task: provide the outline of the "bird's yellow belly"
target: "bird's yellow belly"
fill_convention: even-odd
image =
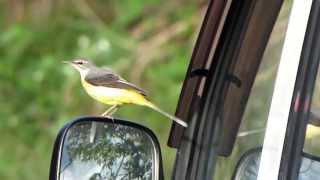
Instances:
[[[132,90],[120,89],[116,88],[112,88],[100,86],[97,86],[91,85],[85,82],[82,83],[85,89],[90,96],[98,101],[108,105],[118,105],[131,103],[136,104],[144,105],[146,101],[146,99],[140,94]]]

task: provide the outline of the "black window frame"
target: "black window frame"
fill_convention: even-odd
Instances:
[[[178,132],[173,126],[170,138],[175,137],[175,141],[169,140],[169,145],[174,142],[172,147],[178,147],[173,179],[212,179],[214,169],[216,153],[227,157],[231,152],[242,117],[250,92],[257,71],[272,30],[282,5],[283,0],[274,0],[266,1],[262,0],[250,1],[231,1],[230,10],[226,7],[228,0],[211,0],[209,5],[202,29],[208,24],[208,17],[213,8],[211,6],[219,4],[223,4],[226,6],[221,7],[227,14],[227,18],[222,30],[222,34],[215,34],[215,39],[208,43],[204,44],[206,50],[210,49],[212,53],[205,53],[204,59],[199,59],[204,65],[203,61],[210,63],[209,71],[199,75],[208,75],[205,84],[203,94],[197,94],[186,85],[192,76],[192,70],[198,70],[194,66],[196,60],[194,54],[205,50],[197,48],[203,41],[208,34],[217,33],[217,32],[200,31],[199,37],[192,58],[180,98],[179,104],[176,115],[188,119],[190,125],[187,130]],[[246,84],[247,91],[245,92],[241,102],[243,106],[238,115],[242,116],[235,122],[222,122],[217,120],[223,109],[218,106],[222,104],[224,96],[231,84],[234,86],[242,86],[243,82],[238,77],[234,76],[232,72],[235,68],[234,64],[242,59],[248,59],[247,62],[255,62],[255,66],[252,68],[249,80]],[[190,104],[184,104],[185,93],[191,98]],[[216,49],[212,47],[214,42],[218,42]],[[221,25],[223,19],[220,15],[220,23],[215,23]],[[199,80],[197,86],[193,88],[199,89]],[[230,127],[232,131],[225,131]],[[251,54],[246,52],[251,49]],[[227,144],[224,147],[223,143]]]

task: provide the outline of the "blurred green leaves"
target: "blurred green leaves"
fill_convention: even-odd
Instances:
[[[101,66],[110,66],[124,76],[128,80],[138,84],[147,91],[153,101],[170,113],[174,112],[182,83],[189,61],[197,28],[201,22],[200,9],[201,2],[187,1],[181,2],[177,0],[164,2],[159,0],[145,1],[103,1],[99,0],[93,1],[78,0],[74,1],[24,1],[20,0],[12,1],[2,1],[0,9],[5,16],[1,18],[0,43],[0,137],[0,179],[47,179],[49,174],[49,168],[53,143],[58,130],[67,122],[79,116],[88,115],[97,115],[103,112],[106,107],[92,100],[82,89],[78,73],[60,62],[77,57],[83,57],[91,59]],[[166,144],[171,122],[157,113],[143,107],[125,106],[114,116],[139,122],[153,129],[161,142],[165,170],[168,178],[171,172],[175,153],[173,149],[167,148]]]

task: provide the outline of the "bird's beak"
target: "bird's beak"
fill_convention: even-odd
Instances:
[[[72,63],[73,62],[67,61],[62,61],[62,63],[71,65]]]
[[[78,67],[71,61],[62,61],[62,63],[67,64],[72,66],[73,68],[78,69]]]
[[[79,71],[81,71],[81,68],[76,64],[71,61],[63,61],[61,62],[65,64],[72,65],[70,66]]]

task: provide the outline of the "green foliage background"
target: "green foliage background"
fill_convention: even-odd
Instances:
[[[172,0],[168,1],[154,0],[145,1],[117,0],[102,1],[76,0],[67,1],[39,0],[26,1],[20,0],[2,0],[0,4],[0,142],[0,179],[25,179],[40,180],[48,178],[51,155],[54,139],[59,129],[67,122],[79,116],[100,114],[106,107],[94,101],[82,90],[77,72],[61,63],[62,60],[67,60],[77,57],[83,57],[90,58],[99,65],[110,66],[130,81],[138,84],[149,92],[151,99],[166,111],[174,113],[181,87],[190,58],[194,42],[206,3],[202,1],[180,0]],[[122,109],[114,116],[139,122],[151,128],[157,135],[161,143],[166,177],[170,177],[175,154],[175,150],[168,148],[166,144],[171,124],[169,120],[150,110],[142,107],[127,106]]]
[[[60,62],[78,57],[90,58],[100,66],[109,66],[119,73],[128,80],[139,85],[147,91],[151,99],[167,112],[174,113],[193,47],[207,4],[206,0],[150,0],[146,1],[120,0],[54,0],[0,0],[0,145],[0,179],[25,179],[40,180],[48,178],[51,155],[54,140],[60,128],[67,122],[84,115],[99,115],[105,110],[105,106],[94,101],[82,89],[78,73]],[[264,128],[267,117],[279,58],[286,29],[288,17],[292,1],[285,1],[264,55],[241,126],[241,131]],[[120,109],[114,116],[138,122],[152,129],[160,141],[166,179],[170,179],[176,151],[166,146],[171,124],[169,120],[155,112],[146,108],[128,105]],[[257,135],[238,139],[232,155],[228,158],[218,158],[215,175],[217,179],[230,179],[235,163],[243,152],[250,148],[260,146],[263,140],[263,132]]]

